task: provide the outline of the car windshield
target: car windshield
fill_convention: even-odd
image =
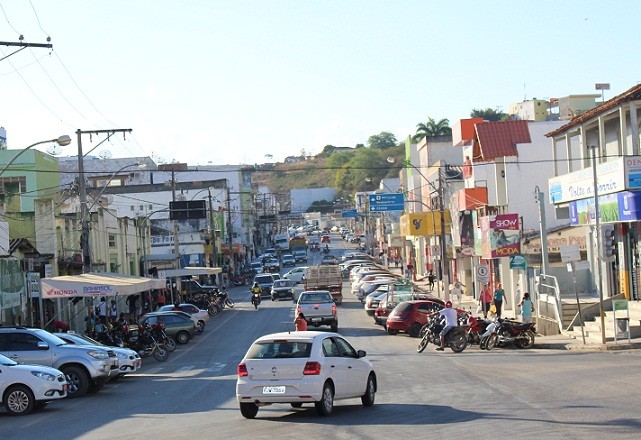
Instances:
[[[67,342],[56,336],[44,330],[35,330],[35,334],[46,342],[50,345],[54,346],[67,345]]]
[[[403,302],[396,306],[396,311],[400,312],[404,312],[411,311],[413,308],[413,303]]]
[[[70,334],[68,333],[63,335],[62,339],[66,341],[71,341],[71,343],[79,345],[97,345],[101,346],[103,344],[90,338],[89,337],[75,334]]]
[[[0,365],[7,366],[13,366],[18,365],[16,362],[2,355],[0,355]]]
[[[312,292],[310,293],[305,293],[301,295],[300,300],[299,298],[300,303],[310,303],[323,302],[332,301],[331,296],[329,292]]]
[[[274,282],[273,286],[276,287],[291,287],[292,284],[291,281],[287,280],[278,280]]]
[[[260,284],[263,283],[270,283],[274,280],[273,279],[271,275],[267,275],[263,276],[257,276],[255,279],[256,282]]]
[[[277,341],[266,341],[253,344],[248,353],[246,359],[264,359],[287,358],[309,358],[312,347],[312,342]]]

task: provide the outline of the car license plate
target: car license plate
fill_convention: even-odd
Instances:
[[[320,322],[321,320],[321,318],[312,318],[312,320],[311,318],[312,322]]]
[[[284,394],[287,387],[283,386],[266,386],[264,387],[263,388],[263,394]]]

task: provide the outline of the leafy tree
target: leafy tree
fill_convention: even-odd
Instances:
[[[350,162],[354,154],[350,152],[339,152],[331,155],[327,160],[327,164],[328,168],[340,169],[342,166]]]
[[[452,130],[449,126],[449,119],[442,119],[437,122],[433,119],[428,117],[427,123],[421,123],[417,124],[416,134],[412,137],[412,141],[416,143],[426,137],[431,136],[439,136],[451,134]]]
[[[314,201],[307,210],[307,212],[312,212],[329,213],[333,212],[334,206],[334,204],[330,201],[324,199],[319,201]]]
[[[387,173],[390,165],[386,160],[386,155],[379,149],[364,148],[356,150],[351,156],[350,160],[342,165],[335,175],[335,186],[339,193],[352,193],[356,191],[363,191],[371,188],[371,183],[367,183],[367,179],[377,184]]]
[[[320,157],[330,157],[336,147],[332,145],[328,144],[323,149],[318,155]]]
[[[392,133],[388,132],[382,132],[377,135],[373,135],[369,137],[368,141],[368,145],[370,148],[385,149],[391,148],[397,145],[397,141],[396,137]]]
[[[364,144],[360,143],[356,144],[355,147],[356,149],[360,148],[364,148],[365,146]]]
[[[508,114],[504,113],[498,107],[495,109],[488,108],[484,109],[473,109],[471,112],[470,117],[475,118],[480,117],[487,121],[494,122],[507,120]]]

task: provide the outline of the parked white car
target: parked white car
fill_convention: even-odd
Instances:
[[[308,266],[300,266],[291,270],[282,276],[284,279],[288,279],[298,284],[302,283],[304,280],[307,272]]]
[[[112,381],[123,376],[128,373],[136,372],[142,365],[142,361],[139,355],[136,351],[127,348],[115,347],[108,347],[115,352],[119,362],[119,375],[111,378]],[[68,343],[74,345],[82,345],[103,346],[103,344],[85,335],[71,332],[66,333],[56,333],[56,336]]]
[[[207,310],[203,310],[192,304],[188,303],[180,303],[179,306],[180,311],[189,314],[196,325],[201,327],[203,329],[208,324],[210,320],[210,316]],[[166,305],[159,308],[158,311],[166,312],[171,311],[176,311],[174,305]]]
[[[36,365],[19,364],[5,356],[0,355],[0,401],[9,415],[17,416],[29,414],[35,409],[44,408],[50,401],[65,398],[69,385],[63,373],[55,368]]]
[[[373,406],[377,389],[377,378],[371,363],[365,357],[365,351],[354,349],[340,334],[329,332],[304,331],[279,333],[262,336],[253,343],[237,367],[237,378],[236,393],[241,413],[245,418],[252,419],[257,415],[259,407],[276,403],[290,404],[294,408],[299,408],[306,403],[313,403],[319,416],[329,416],[333,411],[335,400],[354,398],[360,398],[364,406]]]

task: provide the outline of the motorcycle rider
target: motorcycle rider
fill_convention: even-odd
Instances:
[[[252,297],[252,302],[254,302],[254,298],[255,294],[258,298],[260,298],[262,291],[261,287],[258,284],[258,282],[254,282],[254,283],[251,289]]]
[[[458,325],[457,318],[457,314],[456,310],[452,308],[452,301],[447,301],[444,308],[438,312],[441,318],[445,318],[445,325],[440,333],[440,340],[441,346],[435,349],[438,351],[444,351],[445,347],[445,338],[448,332],[452,329]]]

